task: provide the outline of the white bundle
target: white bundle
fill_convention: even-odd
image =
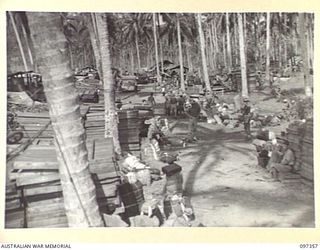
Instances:
[[[137,157],[133,155],[129,155],[124,161],[124,163],[123,163],[125,167],[127,167],[130,171],[134,170],[138,170],[145,169],[146,167],[146,165],[140,162],[140,161]]]

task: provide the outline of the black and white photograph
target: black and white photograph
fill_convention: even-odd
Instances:
[[[313,131],[314,13],[309,12],[98,12],[42,12],[6,10],[6,78],[7,82],[6,139],[6,177],[2,187],[5,191],[5,229],[32,228],[162,227],[178,227],[316,228],[314,178]]]

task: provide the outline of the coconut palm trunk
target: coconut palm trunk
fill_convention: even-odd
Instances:
[[[59,170],[64,199],[64,203],[69,226],[72,227],[99,227],[104,225],[100,215],[96,199],[95,187],[89,171],[88,153],[86,148],[85,133],[81,120],[79,106],[73,80],[73,73],[70,67],[67,51],[67,42],[62,32],[60,15],[58,13],[28,12],[27,15],[34,44],[40,72],[42,74],[45,91],[49,108],[50,116],[55,137],[57,157],[59,165]]]
[[[266,23],[267,21],[266,32],[266,74],[266,83],[271,86],[272,84],[270,80],[270,12],[267,13],[267,18]]]
[[[156,66],[157,76],[157,80],[158,84],[161,83],[161,79],[160,75],[159,64],[158,47],[157,33],[156,26],[156,14],[154,13],[152,14],[153,20],[153,30],[154,40],[155,52]]]
[[[230,14],[226,13],[226,28],[227,44],[227,67],[229,74],[231,71],[232,63],[231,59],[232,61],[231,54],[231,44],[230,39],[229,22],[229,15]]]
[[[183,60],[182,51],[181,36],[180,23],[178,13],[176,17],[177,23],[177,33],[178,41],[179,55],[180,73],[180,86],[183,92],[184,91],[185,91],[184,75]]]
[[[298,25],[299,30],[300,46],[300,50],[302,58],[303,64],[304,81],[305,93],[308,97],[309,96],[311,95],[310,82],[310,77],[308,63],[308,44],[306,38],[305,16],[305,13],[299,13]]]
[[[206,59],[205,52],[205,44],[203,30],[202,31],[201,15],[199,12],[197,15],[198,30],[200,39],[200,46],[202,62],[202,65],[204,77],[205,85],[208,92],[211,92],[211,87],[210,85],[208,72]]]
[[[23,48],[22,44],[17,28],[15,20],[13,15],[12,12],[8,12],[15,35],[18,45],[21,55],[22,61],[23,59],[23,64],[26,72],[27,70],[28,72],[28,67],[27,62]]]
[[[131,64],[130,62],[131,66],[131,73],[133,76],[134,72],[134,56],[133,49],[130,45],[130,60]]]
[[[137,24],[134,24],[135,34],[135,42],[137,57],[138,69],[142,68],[141,67],[140,55],[138,35],[138,29]]]
[[[111,61],[109,47],[109,40],[107,24],[106,14],[97,13],[95,14],[97,23],[98,35],[100,43],[100,50],[102,66],[102,76],[104,89],[105,111],[105,138],[113,138],[114,150],[117,154],[121,155],[121,150],[119,141],[118,128],[118,120],[116,111],[115,106],[115,94],[114,81],[111,68]]]
[[[163,52],[162,43],[160,35],[161,28],[160,25],[160,13],[158,13],[157,17],[158,27],[159,43],[160,56],[161,70],[162,75],[164,72]]]
[[[100,77],[101,77],[102,70],[101,65],[101,57],[99,49],[99,42],[97,36],[96,23],[95,18],[93,13],[89,14],[86,14],[86,21],[87,27],[89,31],[90,39],[95,60],[96,66],[97,69]]]
[[[241,72],[242,91],[242,96],[244,97],[248,97],[248,93],[247,76],[246,60],[245,53],[245,43],[244,38],[243,23],[242,14],[240,13],[238,13],[238,19],[239,37],[239,45]]]

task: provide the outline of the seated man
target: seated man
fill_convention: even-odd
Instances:
[[[277,150],[273,152],[272,153],[270,161],[268,164],[267,168],[273,178],[278,180],[279,178],[279,174],[291,172],[294,170],[295,160],[295,156],[293,151],[288,147],[289,145],[288,141],[284,141],[283,149],[281,150]]]

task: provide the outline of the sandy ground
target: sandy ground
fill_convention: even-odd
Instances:
[[[183,167],[184,185],[185,192],[191,199],[197,220],[201,222],[206,226],[217,227],[314,227],[314,197],[312,188],[301,183],[284,184],[267,178],[267,171],[263,168],[257,166],[257,160],[254,146],[244,138],[243,127],[232,129],[228,129],[222,126],[204,123],[199,123],[197,136],[200,140],[194,144],[190,144],[184,148],[178,148],[180,159],[177,163]],[[264,96],[260,94],[251,94],[253,104],[266,112],[281,111],[282,106],[273,99],[264,102],[260,102]],[[187,132],[187,121],[183,119],[170,119],[170,123],[173,127],[172,132],[173,136],[182,138]],[[147,92],[153,89],[145,85],[138,96],[133,96],[132,100],[137,102],[137,98],[145,98]],[[270,129],[278,132],[284,130],[287,124]],[[156,101],[162,101],[161,97],[157,94]],[[160,167],[158,163],[150,163]]]

